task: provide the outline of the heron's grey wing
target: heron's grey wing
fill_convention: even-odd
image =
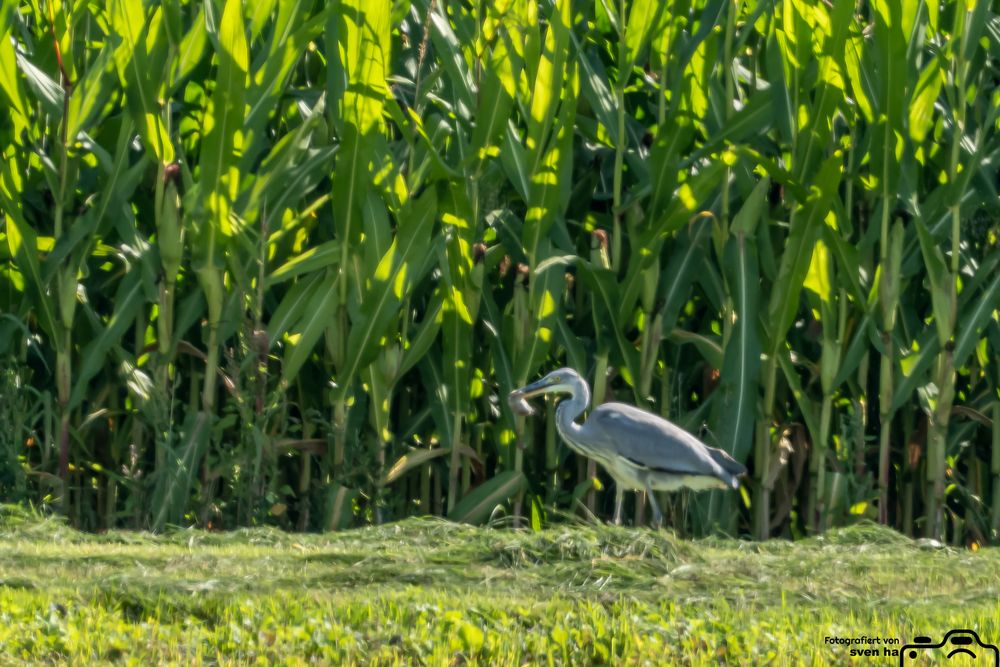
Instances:
[[[694,436],[659,416],[641,410],[633,406],[617,403],[606,403],[594,409],[582,427],[583,434],[601,442],[611,442],[619,454],[644,467],[684,475],[711,475],[731,484],[735,482],[735,477],[745,471],[742,466],[722,451],[709,448]]]

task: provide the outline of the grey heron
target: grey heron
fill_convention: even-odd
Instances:
[[[575,422],[590,403],[590,390],[585,380],[571,368],[562,368],[554,371],[537,381],[514,391],[507,397],[512,409],[526,416],[535,412],[525,399],[548,393],[568,393],[570,398],[559,402],[556,408],[556,424],[558,432],[572,450],[601,464],[616,482],[616,500],[614,522],[620,525],[625,490],[645,491],[650,501],[656,525],[662,523],[662,514],[653,494],[654,490],[672,491],[684,487],[696,490],[713,489],[739,489],[738,477],[746,473],[746,468],[724,451],[707,446],[694,436],[663,418],[630,405],[611,402],[596,407],[582,425]]]

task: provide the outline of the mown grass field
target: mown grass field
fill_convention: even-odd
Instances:
[[[476,528],[429,519],[330,534],[293,535],[263,528],[223,534],[184,530],[162,535],[122,532],[92,535],[9,509],[4,511],[0,544],[0,662],[46,664],[485,664],[848,664],[898,664],[898,658],[850,658],[848,646],[828,644],[827,637],[889,637],[904,643],[919,633],[938,638],[951,627],[972,627],[985,641],[1000,639],[1000,550],[987,548],[976,552],[919,544],[886,529],[865,525],[835,530],[818,539],[758,543],[719,539],[684,541],[667,532],[587,525],[565,525],[534,532]]]

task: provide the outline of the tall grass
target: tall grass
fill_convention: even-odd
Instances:
[[[253,524],[323,530],[429,512],[478,523],[502,512],[537,526],[556,509],[608,515],[607,479],[561,447],[550,420],[528,420],[509,411],[504,395],[556,364],[576,367],[593,383],[595,402],[618,398],[665,415],[751,466],[745,493],[671,498],[671,514],[680,529],[799,536],[868,517],[913,533],[960,542],[996,540],[1000,266],[997,181],[998,16],[991,2],[670,0],[364,3],[120,0],[105,6],[56,2],[4,3],[0,12],[0,189],[4,460],[17,463],[0,483],[3,497],[52,504],[83,527]]]

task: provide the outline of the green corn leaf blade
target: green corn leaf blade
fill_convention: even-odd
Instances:
[[[619,318],[623,321],[630,317],[641,292],[645,276],[661,253],[664,242],[670,232],[664,230],[674,226],[680,218],[679,212],[690,206],[690,211],[699,204],[693,199],[706,193],[692,189],[691,183],[703,181],[699,178],[693,178],[678,190],[677,179],[680,154],[688,145],[693,135],[693,128],[688,120],[679,120],[659,130],[649,155],[650,201],[646,210],[651,212],[652,223],[632,231],[631,235],[640,237],[637,244],[639,251],[627,266],[622,299],[618,313]],[[678,196],[687,198],[683,204],[678,201]]]
[[[457,102],[456,110],[460,118],[469,119],[476,106],[475,100],[477,91],[474,79],[464,58],[464,54],[466,50],[453,29],[451,20],[443,14],[444,10],[440,5],[435,3],[436,9],[429,14],[430,22],[430,36],[440,57],[440,63],[447,73]]]
[[[655,216],[657,212],[666,210],[675,196],[677,186],[678,166],[683,151],[687,150],[694,135],[694,127],[686,116],[678,116],[674,122],[658,129],[649,156],[651,183],[651,193],[648,209]]]
[[[386,334],[401,306],[406,293],[423,277],[418,274],[418,268],[430,248],[434,220],[437,208],[437,199],[434,190],[429,190],[417,199],[411,199],[400,213],[396,238],[375,269],[370,285],[365,286],[358,319],[352,323],[348,339],[346,363],[337,372],[337,396],[345,396],[359,371],[373,361]]]
[[[864,287],[861,283],[859,274],[860,260],[857,246],[853,245],[836,229],[828,225],[822,225],[821,237],[832,252],[838,268],[838,277],[847,281],[847,287],[857,307],[866,308],[867,298]]]
[[[474,272],[483,272],[474,266],[472,244],[478,235],[475,214],[464,183],[453,182],[446,190],[441,200],[441,211],[446,240],[441,249],[441,262],[444,296],[444,305],[442,326],[443,364],[450,409],[453,414],[467,412],[470,399],[470,392],[473,327],[478,318],[480,285],[474,283]]]
[[[430,353],[418,362],[421,378],[428,395],[435,397],[431,402],[431,414],[438,433],[438,439],[442,442],[451,444],[455,442],[454,425],[454,415],[449,412],[448,407],[447,389],[440,365],[434,361],[440,357],[440,352],[435,346]]]
[[[464,293],[453,285],[448,291],[449,295],[445,302],[442,325],[442,342],[443,348],[442,365],[446,384],[449,410],[452,414],[467,412],[469,407],[472,351],[472,324],[462,302]]]
[[[923,142],[928,132],[933,126],[934,105],[937,100],[945,79],[944,73],[939,58],[930,58],[920,75],[918,82],[908,109],[908,117],[909,135],[914,142],[919,143]]]
[[[512,122],[508,122],[504,140],[504,144],[501,150],[501,163],[508,178],[523,201],[528,201],[531,178],[529,174],[528,157],[518,137],[516,128]]]
[[[595,13],[597,22],[603,32],[614,31],[615,37],[620,39],[622,34],[622,27],[616,10],[610,0],[595,0]]]
[[[202,290],[192,290],[182,297],[176,310],[174,332],[174,339],[171,344],[170,354],[172,355],[176,352],[178,342],[184,339],[195,325],[203,320],[206,309],[205,298]]]
[[[291,258],[268,275],[265,279],[265,286],[270,287],[296,277],[314,273],[336,265],[339,261],[341,256],[341,243],[337,240],[331,240],[312,247],[298,255]]]
[[[690,296],[691,288],[695,281],[697,273],[702,267],[711,230],[711,224],[700,223],[692,226],[689,233],[681,231],[675,239],[669,252],[669,256],[658,284],[658,299],[662,300],[663,327],[664,331],[672,331],[677,323],[680,313]]]
[[[165,72],[166,38],[161,12],[154,10],[148,16],[141,0],[120,0],[113,5],[111,13],[111,26],[119,41],[114,54],[115,65],[124,87],[127,105],[146,148],[154,154],[160,164],[166,164],[175,161],[174,147],[162,119],[157,90]]]
[[[732,297],[736,320],[723,354],[719,384],[714,392],[720,394],[713,406],[712,421],[721,447],[739,461],[746,461],[752,445],[757,403],[761,347],[758,335],[758,313],[759,277],[754,237],[733,235],[726,244],[724,268]]]
[[[823,53],[818,60],[818,81],[814,84],[813,103],[805,114],[801,108],[797,111],[800,119],[805,116],[796,145],[795,170],[802,182],[807,182],[816,175],[816,171],[822,160],[824,150],[829,143],[833,127],[832,118],[843,102],[847,93],[843,77],[843,54],[850,27],[854,21],[855,3],[851,0],[838,0],[830,12],[825,5],[815,7],[814,12],[828,14],[824,18],[829,21],[830,31],[823,44]],[[795,22],[796,39],[807,44],[795,57],[804,60],[812,59],[809,53],[812,38],[808,26],[804,27],[797,14]],[[806,63],[795,72],[800,89],[805,85]]]
[[[662,215],[654,219],[655,233],[661,237],[667,237],[688,224],[696,213],[709,208],[706,203],[710,201],[710,195],[719,188],[726,165],[720,160],[713,160],[710,164],[696,172],[689,175],[689,178],[677,187],[671,202],[665,209]]]
[[[278,0],[259,0],[247,7],[248,19],[248,36],[251,41],[255,41],[260,35],[271,16],[275,6]],[[292,8],[292,12],[297,13],[303,3],[301,0],[294,2],[281,3]],[[281,35],[285,26],[279,21],[275,28],[277,34]]]
[[[902,157],[904,132],[903,121],[904,106],[907,102],[906,88],[907,44],[909,33],[904,31],[902,0],[874,0],[872,5],[874,21],[871,45],[869,67],[874,67],[877,94],[871,99],[879,101],[872,147],[878,147],[870,152],[872,171],[885,181],[882,186],[886,192],[898,191],[899,170],[897,166]]]
[[[965,303],[963,308],[959,313],[953,356],[954,368],[961,368],[973,351],[993,315],[994,311],[1000,307],[1000,272],[995,271],[992,279],[977,296],[970,301]]]
[[[722,340],[720,336],[708,336],[681,329],[674,329],[667,338],[670,342],[680,345],[686,343],[691,343],[702,357],[706,361],[714,368],[722,368],[724,361],[724,354],[722,348]]]
[[[318,289],[313,291],[302,312],[302,317],[293,329],[299,336],[298,342],[287,350],[282,368],[282,378],[289,383],[296,377],[303,364],[307,361],[324,332],[334,319],[338,304],[338,292],[336,288],[337,277],[328,275]],[[297,300],[288,306],[290,311],[302,301]],[[272,325],[276,334],[280,329],[280,325]]]
[[[52,342],[56,342],[56,327],[55,298],[49,295],[46,282],[43,278],[41,264],[39,260],[37,233],[24,217],[21,200],[21,194],[25,190],[18,162],[13,155],[7,155],[0,162],[0,207],[5,215],[6,244],[11,257],[15,258],[19,270],[24,278],[26,291],[31,297],[24,302],[24,306],[34,311],[40,326]]]
[[[389,431],[391,404],[392,384],[396,378],[381,373],[379,369],[386,367],[377,360],[361,372],[370,405],[371,424],[379,441],[383,443],[391,443],[393,434]],[[385,357],[390,351],[392,347],[385,347],[380,352],[380,356]]]
[[[719,34],[724,28],[725,9],[727,5],[726,0],[707,0],[698,20],[699,30],[688,40],[682,46],[679,60],[686,67],[696,52],[712,34]]]
[[[576,50],[579,55],[578,61],[581,69],[581,92],[584,98],[589,105],[597,121],[601,125],[609,137],[611,146],[616,145],[619,140],[615,98],[610,88],[608,75],[600,59],[591,50],[583,49],[574,33],[572,36]]]
[[[930,382],[933,365],[941,350],[941,345],[935,331],[931,328],[927,328],[917,339],[917,351],[911,352],[908,359],[900,359],[900,367],[903,372],[899,373],[898,380],[893,390],[893,403],[890,410],[894,413],[913,398],[913,393]]]
[[[665,239],[693,221],[698,212],[711,210],[710,195],[718,189],[724,173],[725,165],[717,159],[703,169],[695,173],[677,187],[670,202],[660,214],[653,217],[653,222],[639,233],[636,247],[643,249],[628,264],[617,315],[624,320],[631,316],[641,292],[645,274],[660,255]]]
[[[794,113],[792,97],[792,90],[794,83],[787,74],[785,66],[786,60],[782,56],[788,51],[783,32],[779,30],[774,30],[767,36],[764,65],[770,86],[771,104],[775,118],[775,124],[780,136],[784,141],[791,142],[796,133],[796,119]]]
[[[851,87],[852,98],[867,123],[872,124],[875,118],[874,103],[870,100],[877,99],[876,85],[872,73],[865,62],[866,57],[864,41],[859,34],[852,34],[845,42],[844,58],[847,80]]]
[[[553,255],[538,263],[535,269],[535,274],[540,274],[550,270],[555,270],[555,267],[560,266],[567,267],[573,265],[578,258],[576,255]]]
[[[470,142],[471,147],[469,159],[482,162],[486,160],[486,151],[500,142],[514,106],[516,91],[516,82],[521,73],[521,63],[508,45],[509,38],[504,32],[497,40],[491,52],[488,64],[483,71],[476,115],[476,122]]]
[[[24,90],[21,78],[18,74],[18,61],[14,46],[10,38],[10,20],[11,12],[5,9],[0,9],[0,99],[5,100],[11,115],[13,135],[18,136],[30,126],[30,102]]]
[[[725,289],[718,265],[713,260],[708,254],[704,254],[702,261],[701,268],[697,275],[697,282],[704,292],[708,301],[717,312],[721,311],[725,298]]]
[[[183,22],[183,10],[180,0],[165,0],[160,3],[163,11],[165,32],[170,46],[175,48],[179,48],[183,40],[184,33]]]
[[[78,82],[69,101],[67,124],[67,138],[76,139],[81,131],[87,131],[100,121],[100,112],[104,111],[112,95],[117,88],[114,81],[114,72],[112,67],[114,51],[113,47],[109,44],[104,47],[90,64],[82,80]]]
[[[333,289],[337,279],[328,277],[325,272],[317,271],[308,273],[305,278],[295,283],[284,295],[268,321],[268,338],[273,344],[281,340],[285,333],[292,330],[303,319],[307,308],[316,293]]]
[[[749,236],[754,236],[764,211],[764,206],[770,185],[770,179],[766,177],[758,182],[740,209],[733,218],[730,229],[733,234],[743,234]]]
[[[580,369],[588,368],[590,363],[585,349],[578,334],[572,330],[565,317],[557,317],[555,320],[556,331],[559,344],[565,351],[568,363],[570,367]]]
[[[765,91],[758,91],[751,94],[749,98],[727,123],[722,133],[718,135],[719,140],[711,139],[705,143],[700,151],[692,152],[692,157],[698,156],[702,150],[710,152],[722,148],[723,143],[736,143],[748,141],[753,137],[762,136],[771,130],[775,122],[774,98]]]
[[[400,109],[398,101],[390,98],[385,105],[387,113],[403,131],[409,142],[418,144],[414,147],[415,155],[421,156],[413,173],[408,176],[410,189],[417,190],[423,182],[439,178],[443,180],[447,179],[460,180],[464,177],[447,163],[438,149],[444,136],[450,136],[454,134],[452,126],[438,116],[429,116],[427,124],[412,108]],[[471,153],[465,157],[470,161],[476,156]],[[434,134],[433,138],[428,132],[428,128]]]
[[[739,155],[753,153],[743,142],[751,142],[754,138],[767,134],[775,125],[775,104],[771,91],[758,91],[753,93],[743,106],[726,123],[719,131],[699,146],[685,153],[684,161],[690,164],[725,149],[730,150]],[[757,154],[752,159],[752,163],[765,171],[773,171],[765,168],[766,162],[764,156]]]
[[[556,0],[549,18],[542,51],[533,84],[528,116],[525,120],[527,127],[526,143],[530,165],[541,164],[549,134],[559,114],[560,103],[575,101],[576,96],[564,95],[566,72],[570,49],[571,0]],[[536,167],[532,166],[531,173],[535,173]],[[569,127],[574,126],[571,120]]]
[[[429,350],[438,337],[443,321],[444,297],[439,289],[431,299],[431,303],[424,312],[423,318],[420,323],[416,325],[416,331],[406,342],[400,366],[399,375],[403,376],[428,354]]]
[[[524,475],[519,471],[509,470],[500,473],[473,490],[457,504],[447,517],[453,521],[465,523],[480,524],[489,519],[494,509],[527,488],[528,484]]]
[[[804,280],[803,287],[815,294],[824,306],[829,305],[833,294],[832,279],[832,263],[829,250],[822,238],[817,238],[813,246],[810,263]],[[827,323],[824,321],[824,331],[827,331]]]
[[[625,47],[626,60],[622,65],[623,71],[629,71],[644,58],[646,50],[656,28],[660,27],[661,17],[667,8],[667,3],[661,0],[633,0],[629,4],[628,16],[625,31]]]
[[[504,398],[507,393],[516,388],[514,376],[513,364],[501,334],[504,329],[504,320],[500,310],[495,301],[494,291],[486,290],[482,296],[482,318],[485,329],[489,337],[490,353],[494,373],[498,386],[498,390]],[[506,401],[501,399],[501,415],[505,418],[508,427],[512,428],[514,418]]]
[[[216,87],[206,114],[207,126],[201,154],[201,172],[200,179],[204,210],[207,214],[207,247],[200,249],[203,253],[202,257],[213,258],[216,244],[233,234],[230,218],[233,203],[239,190],[238,156],[243,150],[244,101],[246,94],[249,63],[249,54],[242,11],[241,0],[226,0],[218,32]]]
[[[98,220],[92,209],[75,221],[73,225],[57,239],[51,253],[46,257],[43,269],[43,279],[47,285],[67,263],[75,267],[80,266],[76,262],[80,257],[88,254],[87,250],[93,245],[94,241],[93,235],[97,227]]]
[[[333,176],[333,195],[335,230],[342,242],[353,245],[359,243],[362,233],[360,212],[372,180],[369,168],[374,149],[374,136],[382,132],[384,102],[388,94],[386,81],[389,65],[390,48],[389,3],[368,3],[361,0],[349,0],[336,4],[329,15],[326,34],[328,49],[328,107],[333,114],[334,126],[341,140],[340,149]]]
[[[582,500],[590,490],[600,490],[601,486],[598,480],[596,478],[592,479],[586,479],[578,483],[572,490],[570,506],[575,508],[584,501]]]
[[[94,214],[98,221],[97,233],[99,237],[105,236],[109,227],[115,223],[116,216],[112,215],[115,211],[121,211],[123,207],[128,208],[128,203],[146,176],[151,157],[148,153],[144,153],[138,160],[132,161],[130,155],[135,126],[131,118],[126,117],[122,119],[118,135],[114,155],[106,154],[102,157],[102,149],[85,135],[79,137],[81,145],[98,157],[100,166],[104,173],[101,195],[94,208]]]
[[[984,263],[983,268],[963,290],[958,303],[959,324],[953,360],[957,369],[965,363],[979,336],[980,327],[989,320],[1000,296],[998,292],[996,268],[997,262],[996,258]],[[942,349],[935,327],[927,327],[918,337],[915,345],[916,351],[910,352],[910,359],[900,360],[901,378],[894,391],[892,410],[894,412],[910,401],[915,391],[929,382],[933,364]],[[873,343],[878,340],[873,334]]]
[[[567,100],[563,102],[559,115],[559,126],[551,145],[532,174],[528,194],[528,205],[523,232],[523,243],[530,265],[534,266],[544,258],[539,255],[539,246],[557,221],[563,216],[569,203],[572,189],[573,143],[573,128],[576,110],[575,104]],[[578,87],[578,79],[575,74],[570,76],[570,88],[575,91]],[[567,95],[574,99],[576,95],[567,90]]]
[[[819,412],[816,401],[811,398],[802,386],[798,370],[792,363],[789,350],[785,348],[778,356],[778,360],[789,387],[802,415],[804,421],[813,442],[819,442],[820,437],[819,420]]]
[[[80,356],[81,362],[75,374],[75,379],[67,409],[75,409],[87,395],[90,381],[105,367],[107,357],[112,349],[120,345],[125,335],[135,324],[135,319],[144,304],[142,280],[121,281],[114,301],[115,309],[107,323],[97,336],[84,347]]]
[[[818,175],[810,197],[798,211],[785,243],[778,274],[767,311],[768,352],[776,356],[799,308],[799,297],[810,264],[813,248],[823,226],[823,222],[831,208],[831,202],[836,193],[843,160],[840,151],[835,151],[825,162]]]
[[[451,447],[436,447],[431,449],[420,449],[412,450],[402,456],[392,465],[383,478],[383,484],[391,484],[411,470],[426,464],[433,460],[451,453]]]
[[[282,3],[263,63],[254,63],[247,99],[251,101],[244,125],[245,147],[240,166],[246,171],[253,163],[267,144],[262,135],[268,119],[280,106],[280,100],[286,89],[293,69],[301,60],[309,44],[323,32],[327,19],[325,10],[307,19],[305,3],[300,0],[293,3]],[[317,113],[322,114],[324,109],[321,105]]]
[[[266,208],[272,218],[280,218],[286,207],[296,203],[313,191],[317,184],[328,175],[337,147],[322,145],[320,136],[326,133],[322,103],[318,103],[305,117],[295,132],[288,134],[275,144],[261,163],[252,170],[244,167],[244,182],[249,182],[235,203],[235,210],[248,225],[257,222],[259,213]]]
[[[599,346],[601,339],[616,352],[615,360],[620,368],[624,379],[633,388],[638,378],[639,356],[637,349],[625,336],[625,324],[617,318],[620,301],[620,292],[615,273],[608,269],[600,268],[581,258],[577,263],[579,279],[593,297],[594,307],[599,314],[598,319],[605,325],[597,331]]]
[[[36,98],[41,104],[46,114],[56,119],[61,119],[63,114],[65,92],[58,82],[49,77],[44,71],[37,67],[22,53],[16,52],[16,62],[24,76],[29,88]]]
[[[370,190],[367,195],[361,211],[362,225],[364,231],[365,239],[363,254],[363,266],[366,267],[366,272],[370,272],[376,266],[391,246],[393,238],[392,233],[392,228],[386,204],[376,192]]]
[[[811,28],[806,18],[807,6],[800,3],[782,3],[780,13],[781,27],[780,32],[784,40],[782,51],[786,73],[790,78],[806,68],[811,54],[812,42]]]
[[[830,385],[831,390],[841,385],[854,375],[858,368],[864,355],[870,350],[869,342],[872,337],[877,337],[874,320],[870,314],[865,314],[846,349],[842,352],[840,365],[838,371]]]
[[[208,48],[209,38],[204,10],[199,8],[193,19],[191,26],[183,36],[178,52],[178,58],[176,62],[176,68],[175,83],[180,83],[185,81],[201,63]]]
[[[964,34],[962,40],[964,48],[963,57],[966,61],[973,61],[976,57],[976,50],[982,47],[984,41],[980,39],[984,30],[996,20],[994,12],[992,20],[989,16],[993,11],[989,3],[971,2],[965,2],[965,8],[968,14],[965,20]],[[961,5],[954,10],[961,11]]]
[[[534,274],[530,287],[530,339],[526,347],[513,351],[513,377],[518,381],[523,381],[532,376],[537,369],[545,362],[550,350],[554,335],[555,323],[559,317],[559,296],[563,287],[563,277],[559,272],[550,270],[540,274]],[[508,327],[524,326],[524,322],[509,322]],[[543,252],[550,252],[550,246],[546,243]]]

